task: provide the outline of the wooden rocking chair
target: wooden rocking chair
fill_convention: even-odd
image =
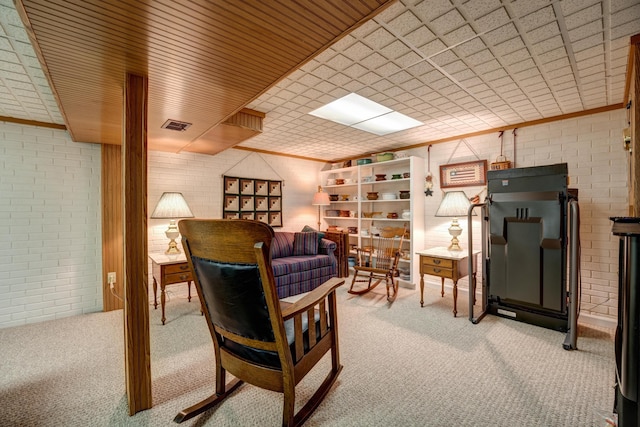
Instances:
[[[339,358],[335,289],[344,283],[344,279],[332,278],[292,304],[281,303],[278,298],[271,265],[270,247],[274,234],[272,227],[260,222],[249,220],[194,220],[181,220],[179,226],[187,259],[192,269],[198,293],[203,301],[205,315],[214,344],[216,377],[214,394],[201,402],[184,410],[174,418],[176,422],[185,421],[219,404],[244,382],[284,394],[282,426],[299,426],[313,413],[331,388],[342,368]],[[303,406],[295,413],[295,387],[328,352],[331,356],[331,363],[325,379]],[[227,384],[226,379],[227,371],[237,378]]]
[[[355,272],[353,278],[350,288],[348,292],[352,294],[359,295],[369,292],[384,280],[386,285],[387,295],[387,300],[391,303],[395,300],[398,290],[398,283],[395,277],[397,276],[397,268],[400,256],[400,251],[406,230],[406,227],[399,237],[395,236],[374,236],[369,231],[369,245],[360,248],[356,248],[356,264],[354,267]],[[354,289],[355,283],[367,283],[366,287],[359,289]]]

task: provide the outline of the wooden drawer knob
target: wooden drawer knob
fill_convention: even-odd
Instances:
[[[441,262],[441,260],[435,259],[433,260],[434,264],[439,265]]]

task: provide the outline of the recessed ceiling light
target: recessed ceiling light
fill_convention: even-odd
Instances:
[[[308,113],[311,115],[332,121],[341,124],[362,130],[381,136],[422,125],[423,123],[402,114],[394,111],[382,105],[354,93],[352,93]]]

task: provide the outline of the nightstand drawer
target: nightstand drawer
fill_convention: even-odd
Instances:
[[[434,266],[442,268],[447,268],[451,269],[453,266],[453,260],[447,259],[438,258],[434,257],[422,256],[421,259],[422,263],[424,264],[425,268],[429,266]]]
[[[183,273],[185,272],[190,273],[190,269],[188,264],[186,263],[187,262],[183,263],[167,265],[164,268],[164,273],[168,275],[174,273]]]
[[[453,278],[453,270],[450,268],[443,268],[439,266],[435,266],[423,264],[421,271],[424,274],[432,275],[444,278]]]
[[[186,272],[167,274],[165,276],[165,284],[170,284],[184,282],[193,280],[190,271],[186,271]]]

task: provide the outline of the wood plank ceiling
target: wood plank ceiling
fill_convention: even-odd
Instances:
[[[182,150],[215,153],[237,143],[236,138],[220,138],[220,125],[275,84],[329,46],[391,4],[393,0],[362,0],[345,2],[341,0],[234,1],[72,0],[19,0],[16,5],[60,107],[66,125],[74,141],[121,144],[123,108],[123,83],[126,72],[149,76],[148,149],[177,152]],[[167,119],[193,123],[186,131],[178,132],[160,128]]]

